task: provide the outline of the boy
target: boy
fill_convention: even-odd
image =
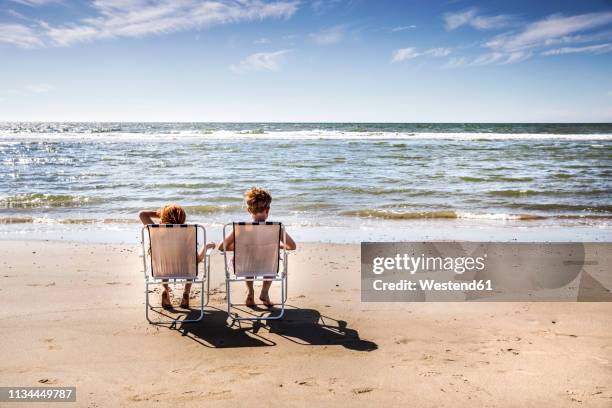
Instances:
[[[254,222],[265,222],[268,217],[272,200],[270,193],[261,187],[253,187],[244,193],[245,202],[247,206],[247,210]],[[264,281],[259,298],[268,308],[274,306],[269,297],[269,289],[271,285],[272,281]],[[223,250],[224,246],[229,251],[234,251],[234,232],[232,231],[219,245],[219,250]],[[246,281],[248,291],[245,304],[250,307],[255,306],[253,281]],[[286,250],[292,250],[296,249],[296,244],[289,234],[286,234]]]

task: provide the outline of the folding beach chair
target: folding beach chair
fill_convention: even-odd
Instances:
[[[226,282],[227,314],[234,320],[266,320],[281,319],[284,315],[287,296],[287,285],[288,255],[286,249],[286,236],[284,226],[279,222],[235,222],[224,225],[223,233],[226,237],[226,228],[232,226],[234,234],[234,254],[233,259],[228,259],[228,252],[223,248],[225,264]],[[244,282],[247,281],[281,281],[281,308],[279,313],[275,315],[242,317],[232,311],[232,307],[239,305],[231,302],[231,284],[237,282]],[[282,249],[279,247],[282,241]],[[282,270],[279,269],[282,263]]]
[[[178,322],[184,323],[201,321],[204,316],[204,307],[208,304],[209,296],[209,288],[210,256],[212,249],[207,250],[203,263],[202,271],[200,271],[198,259],[198,248],[206,243],[206,231],[203,226],[190,224],[150,224],[142,228],[141,234],[142,238],[144,271],[145,277],[145,314],[149,323],[160,324],[170,324]],[[168,284],[171,283],[191,283],[195,285],[201,284],[200,299],[200,314],[198,318],[181,320],[180,318],[166,320],[152,321],[149,316],[149,311],[152,310],[162,315],[161,307],[152,307],[149,302],[149,286],[154,285]],[[201,234],[197,234],[200,229]]]

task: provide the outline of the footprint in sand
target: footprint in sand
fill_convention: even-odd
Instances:
[[[299,381],[295,381],[298,385],[305,386],[314,386],[319,385],[315,382],[317,381],[313,378],[311,377]]]
[[[212,391],[207,393],[207,397],[214,400],[225,399],[230,398],[232,390],[222,390],[220,391]]]
[[[352,389],[352,393],[356,395],[368,393],[372,392],[375,389],[371,387],[360,387]]]

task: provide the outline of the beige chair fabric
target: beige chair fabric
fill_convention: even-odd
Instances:
[[[281,224],[244,224],[234,223],[234,272],[237,277],[274,276],[278,273],[279,265],[279,249],[281,228]]]
[[[191,279],[197,277],[197,228],[193,224],[182,228],[177,225],[168,228],[161,224],[159,227],[149,227],[151,250],[150,254],[151,260],[152,276],[159,279],[168,278],[168,279],[185,278]]]

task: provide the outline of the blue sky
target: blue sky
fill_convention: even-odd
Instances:
[[[608,1],[402,1],[330,0],[326,1],[192,0],[1,0],[0,5],[0,120],[167,121],[348,121],[377,122],[612,122],[612,3]]]

